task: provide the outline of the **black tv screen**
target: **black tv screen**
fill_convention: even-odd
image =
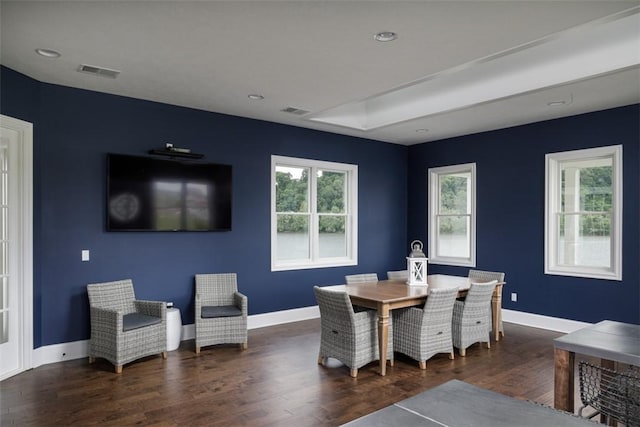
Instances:
[[[232,191],[232,169],[230,165],[169,160],[117,154],[108,154],[107,205],[107,231],[231,231]]]

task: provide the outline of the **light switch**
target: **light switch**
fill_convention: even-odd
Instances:
[[[90,259],[90,254],[89,250],[82,250],[82,254],[81,257],[82,261],[89,261]]]

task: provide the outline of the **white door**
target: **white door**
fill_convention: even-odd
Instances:
[[[32,124],[0,115],[0,361],[0,380],[11,376],[30,368],[33,339],[32,328],[32,264]]]

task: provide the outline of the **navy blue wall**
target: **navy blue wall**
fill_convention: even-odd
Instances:
[[[341,283],[345,274],[376,271],[383,278],[387,270],[403,269],[409,241],[418,237],[426,242],[426,168],[468,162],[477,162],[478,192],[478,239],[477,268],[506,271],[505,308],[564,318],[594,322],[605,318],[640,323],[640,205],[639,105],[408,147],[383,143],[41,83],[2,66],[0,82],[0,113],[34,123],[34,347],[89,338],[86,284],[132,277],[138,298],[172,300],[182,311],[184,324],[193,323],[193,274],[211,272],[238,272],[240,289],[249,296],[251,314],[315,305],[312,285]],[[544,185],[544,153],[615,144],[624,144],[624,253],[622,282],[543,275]],[[106,153],[145,154],[149,149],[162,147],[166,141],[206,154],[205,161],[231,164],[234,168],[233,231],[220,233],[106,233],[105,228]],[[271,273],[270,269],[270,158],[272,154],[358,164],[359,168],[359,266]],[[466,274],[466,269],[430,264],[430,273]],[[91,262],[80,262],[81,249],[91,250]],[[509,302],[509,292],[518,292],[518,303]]]
[[[34,122],[34,347],[89,338],[89,320],[86,284],[132,277],[138,298],[172,301],[181,309],[185,325],[193,322],[193,277],[195,273],[238,272],[239,289],[249,297],[250,314],[316,305],[312,290],[313,285],[343,283],[345,274],[372,271],[383,275],[389,269],[402,267],[406,253],[407,147],[121,97],[41,83],[2,67],[0,113]],[[206,161],[233,165],[233,231],[219,233],[105,232],[106,153],[145,154],[150,149],[163,147],[167,141],[205,155]],[[271,273],[270,267],[270,159],[271,154],[357,164],[359,168],[359,265],[355,267],[318,269]],[[79,257],[83,248],[91,250],[91,260],[83,263]]]
[[[409,194],[421,196],[410,198],[408,213],[408,238],[427,239],[427,200],[426,185],[428,168],[472,162],[477,163],[477,269],[505,271],[507,284],[503,292],[503,307],[531,313],[590,322],[606,319],[640,323],[640,209],[639,205],[640,187],[640,106],[634,105],[615,109],[413,146],[409,148]],[[548,275],[544,275],[544,216],[545,154],[549,153],[617,144],[623,144],[623,282]],[[466,275],[468,269],[429,264],[429,272]],[[518,303],[510,302],[510,292],[518,292]]]

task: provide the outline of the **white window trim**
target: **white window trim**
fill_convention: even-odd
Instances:
[[[428,169],[428,187],[429,191],[428,202],[428,216],[429,248],[428,253],[429,263],[456,266],[476,267],[476,163],[469,163]],[[470,255],[468,258],[456,257],[440,257],[436,256],[437,234],[435,215],[437,210],[439,195],[438,180],[438,176],[446,174],[458,173],[471,172],[471,190],[469,195],[471,208],[470,229]]]
[[[299,158],[271,155],[271,271],[280,271],[358,265],[358,165],[330,162]],[[276,166],[306,167],[345,172],[348,176],[346,203],[347,218],[346,223],[347,245],[347,257],[318,258],[318,244],[317,239],[311,238],[311,260],[277,260],[277,226],[276,203]],[[310,206],[316,207],[316,193],[314,188],[310,195]]]
[[[622,184],[622,145],[610,146],[546,154],[545,178],[546,182],[545,187],[545,274],[615,280],[622,281],[622,207],[623,199]],[[557,265],[557,239],[556,241],[558,223],[556,214],[560,200],[559,188],[560,178],[559,164],[568,160],[583,160],[599,158],[612,157],[613,174],[612,179],[612,222],[611,269],[576,266],[563,266]]]

